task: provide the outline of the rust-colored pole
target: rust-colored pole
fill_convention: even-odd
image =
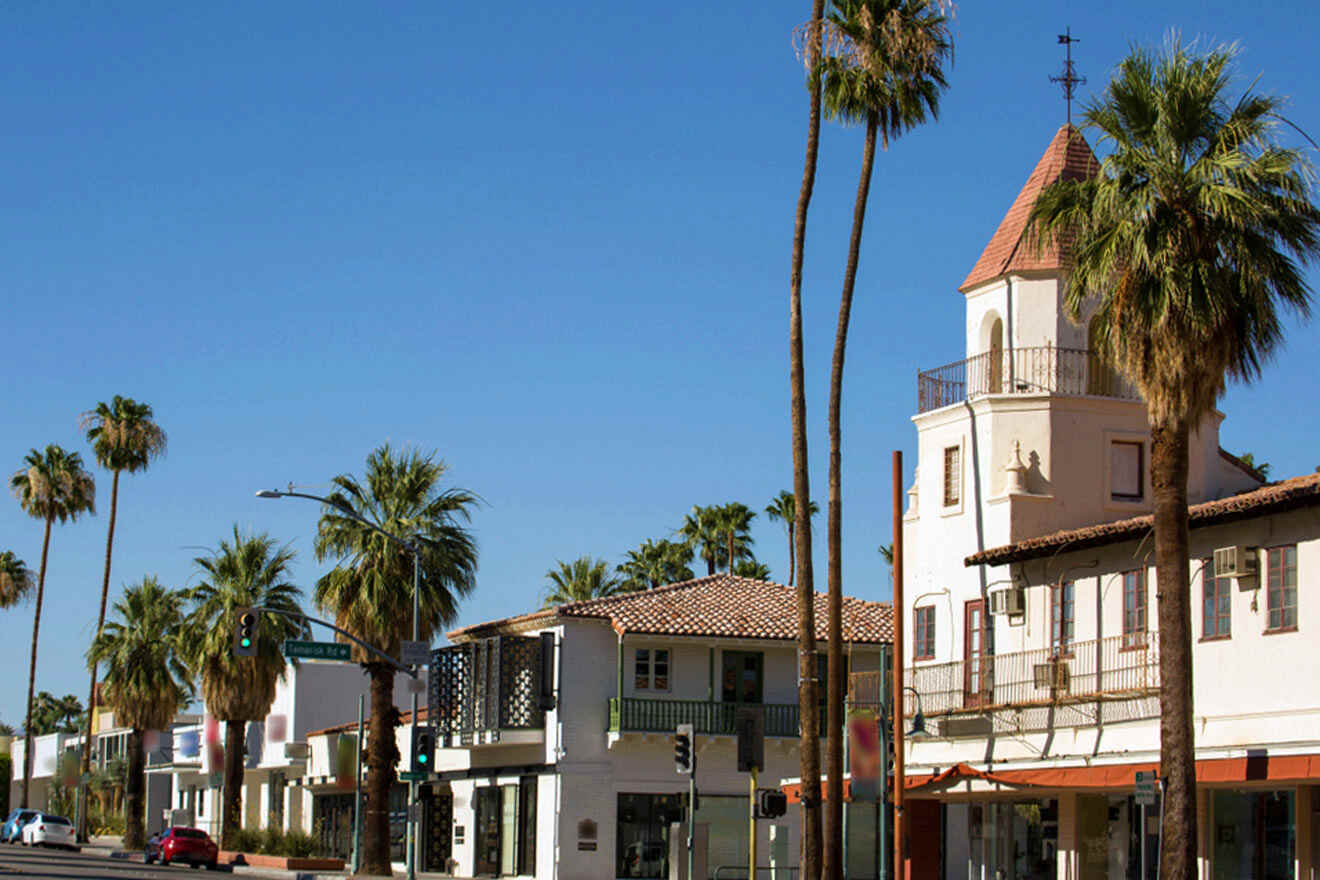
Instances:
[[[894,880],[906,880],[904,869],[905,842],[904,831],[904,658],[904,623],[902,499],[903,491],[902,450],[894,450],[892,464],[893,500],[892,571],[893,575],[892,616],[893,627],[892,660],[893,677],[892,684],[892,740],[894,744],[893,795],[894,814],[893,818]]]

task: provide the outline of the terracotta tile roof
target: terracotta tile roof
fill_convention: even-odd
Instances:
[[[1061,262],[1057,247],[1051,246],[1038,250],[1034,242],[1026,233],[1027,217],[1039,194],[1048,185],[1059,179],[1072,180],[1093,176],[1099,171],[1099,165],[1085,139],[1075,127],[1065,124],[1059,129],[971,271],[958,289],[963,292],[982,283],[1015,271],[1046,271],[1061,268]]]
[[[1153,515],[1143,516],[1057,532],[986,550],[965,558],[965,565],[1000,565],[1134,539],[1147,533],[1153,526]],[[1320,473],[1283,480],[1258,489],[1221,499],[1189,506],[1190,528],[1197,528],[1310,506],[1320,506]]]
[[[797,639],[796,589],[779,584],[723,574],[718,574],[657,588],[564,605],[506,619],[462,628],[449,633],[450,640],[458,641],[485,636],[506,629],[541,623],[548,625],[559,619],[585,618],[606,620],[617,633],[753,639],[790,640]],[[891,603],[843,597],[843,636],[846,641],[865,643],[887,643],[893,640]],[[817,639],[826,638],[826,594],[815,593]]]

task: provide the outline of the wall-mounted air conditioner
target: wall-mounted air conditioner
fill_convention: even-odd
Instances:
[[[1237,579],[1240,589],[1255,589],[1259,563],[1256,548],[1239,545],[1214,549],[1213,555],[1214,573],[1216,577],[1229,577]]]
[[[1011,617],[1021,616],[1025,615],[1025,589],[1018,585],[1007,585],[991,590],[988,594],[991,614],[1000,615],[1007,615]]]
[[[1056,660],[1048,663],[1033,665],[1033,673],[1034,685],[1036,689],[1049,689],[1062,692],[1067,692],[1070,684],[1070,667],[1066,661]]]

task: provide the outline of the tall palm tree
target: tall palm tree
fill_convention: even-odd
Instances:
[[[95,484],[93,476],[85,470],[80,455],[52,444],[43,451],[32,449],[24,460],[24,467],[12,476],[9,484],[23,511],[45,523],[35,605],[27,703],[22,794],[22,806],[29,804],[32,757],[32,716],[39,631],[51,532],[54,522],[74,521],[84,513],[94,513],[95,497]]]
[[[322,514],[315,544],[317,560],[336,559],[339,565],[317,581],[315,603],[335,616],[337,624],[358,638],[391,656],[398,656],[400,641],[411,637],[413,622],[413,554],[362,523],[358,517],[414,544],[420,566],[419,615],[417,623],[422,640],[430,640],[439,628],[455,621],[459,599],[474,590],[478,555],[475,541],[465,525],[478,498],[467,490],[439,488],[448,467],[432,455],[406,450],[397,454],[386,444],[367,457],[365,484],[349,474],[333,478],[336,488]],[[371,678],[371,718],[367,747],[367,793],[361,874],[389,876],[389,794],[399,756],[393,732],[400,716],[393,702],[395,669],[355,648],[355,658],[365,666]]]
[[[748,558],[738,562],[732,573],[737,576],[757,580],[769,581],[771,577],[771,571],[769,566],[752,558]]]
[[[0,609],[7,609],[15,606],[29,595],[34,584],[32,573],[25,563],[11,551],[2,551],[0,555]]]
[[[200,571],[201,581],[186,594],[192,606],[184,623],[184,660],[201,682],[201,693],[209,714],[225,724],[223,800],[221,842],[228,846],[241,828],[240,810],[247,723],[265,718],[275,698],[275,688],[287,670],[282,650],[284,639],[306,637],[310,627],[300,617],[302,592],[292,581],[293,550],[265,534],[243,535],[235,524],[231,540],[221,539],[215,551],[194,560]],[[286,613],[259,615],[256,657],[235,657],[232,645],[234,626],[240,609],[257,606],[281,610]]]
[[[87,657],[90,666],[105,662],[104,697],[115,713],[117,722],[129,727],[128,768],[125,790],[126,814],[123,848],[131,850],[145,846],[145,731],[168,731],[176,713],[185,707],[191,699],[190,675],[181,656],[184,593],[163,588],[154,576],[126,588],[122,598],[113,607],[119,619],[106,623],[93,641]]]
[[[1122,62],[1103,94],[1085,105],[1084,125],[1099,132],[1098,147],[1109,147],[1095,178],[1055,183],[1041,193],[1031,216],[1041,242],[1070,243],[1070,269],[1064,281],[1064,302],[1074,321],[1094,310],[1101,352],[1138,387],[1146,403],[1150,428],[1161,684],[1161,777],[1166,781],[1160,877],[1195,877],[1197,858],[1187,499],[1189,435],[1212,410],[1229,376],[1250,382],[1282,341],[1281,307],[1307,315],[1312,295],[1299,267],[1320,255],[1320,212],[1311,201],[1310,171],[1301,153],[1279,146],[1274,137],[1282,100],[1250,91],[1234,100],[1227,95],[1235,50],[1221,47],[1196,55],[1173,38],[1160,53],[1138,47]]]
[[[936,0],[833,0],[827,26],[832,50],[821,61],[826,116],[850,124],[861,122],[865,127],[863,154],[834,343],[828,408],[829,450],[827,535],[828,651],[826,797],[824,876],[830,880],[842,877],[842,850],[843,676],[834,671],[843,669],[841,543],[842,500],[841,481],[841,400],[846,345],[877,136],[886,150],[892,138],[938,114],[939,95],[947,86],[942,67],[952,53],[952,37]]]
[[[714,575],[721,557],[724,536],[720,526],[720,519],[717,506],[694,506],[680,527],[678,532],[693,550],[707,564],[707,575]]]
[[[795,497],[792,493],[786,490],[782,490],[772,500],[770,504],[765,508],[765,512],[771,521],[782,521],[785,525],[788,537],[789,555],[789,573],[788,586],[794,586],[796,556],[795,537],[796,526]],[[818,505],[814,501],[809,504],[809,517],[813,517],[819,513]]]
[[[726,570],[732,573],[734,565],[740,560],[747,559],[755,561],[750,547],[755,542],[750,533],[750,524],[757,514],[741,502],[732,502],[715,508],[715,516],[719,531],[723,538],[722,548],[723,560]]]
[[[556,567],[546,572],[549,587],[542,606],[547,607],[605,597],[624,591],[626,583],[610,572],[606,561],[585,555],[570,562],[557,561]]]
[[[96,633],[100,633],[104,621],[110,580],[112,551],[117,517],[117,499],[121,472],[135,473],[146,469],[152,460],[165,452],[167,437],[154,420],[151,406],[116,394],[110,403],[100,402],[95,409],[83,414],[82,423],[99,465],[112,472],[112,482],[102,586]],[[83,740],[81,773],[90,773],[91,737],[92,719],[96,713],[97,669],[93,663],[90,679],[86,726]],[[82,808],[79,813],[78,839],[87,838],[87,811]]]
[[[636,550],[628,551],[626,560],[617,567],[616,571],[625,576],[626,582],[631,589],[653,589],[659,586],[693,579],[694,574],[689,565],[695,556],[692,547],[684,542],[661,540],[656,541],[648,539]]]

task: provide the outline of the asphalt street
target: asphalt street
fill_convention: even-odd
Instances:
[[[145,865],[138,861],[108,858],[99,853],[82,853],[0,844],[0,878],[15,876],[39,878],[104,878],[108,880],[129,880],[133,878],[178,878],[189,873],[190,869],[183,865],[166,867]],[[195,872],[202,873],[205,868],[198,868]]]

